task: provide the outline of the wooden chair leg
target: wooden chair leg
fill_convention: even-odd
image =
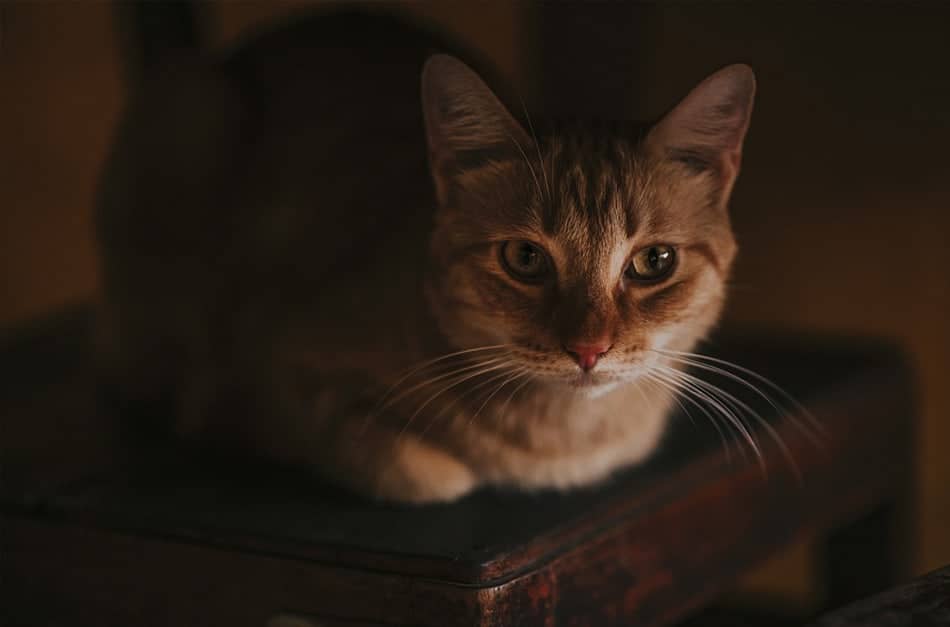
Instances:
[[[878,507],[852,523],[830,534],[822,546],[821,564],[827,593],[826,601],[829,607],[837,607],[885,589],[894,585],[900,569],[898,563],[898,543],[896,537],[899,528],[897,505],[892,502]]]
[[[896,449],[905,453],[904,460],[897,465],[901,475],[895,479],[895,489],[891,498],[853,522],[829,534],[821,546],[820,562],[826,591],[826,608],[835,608],[889,588],[913,576],[916,553],[914,472],[912,434],[908,432],[906,446]]]

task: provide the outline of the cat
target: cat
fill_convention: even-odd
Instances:
[[[737,249],[726,207],[739,169],[755,91],[754,73],[745,65],[731,65],[706,78],[655,124],[570,122],[536,130],[527,117],[520,121],[468,64],[442,53],[432,35],[381,16],[321,16],[259,37],[229,53],[177,63],[153,78],[127,107],[101,180],[96,222],[103,284],[100,317],[103,363],[131,397],[171,393],[175,400],[174,430],[181,436],[303,466],[357,493],[387,501],[419,503],[452,501],[484,485],[527,490],[586,486],[647,458],[661,443],[674,397],[661,369],[677,367],[662,351],[690,349],[715,326],[724,304],[726,283]]]

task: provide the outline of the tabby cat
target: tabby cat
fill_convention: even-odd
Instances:
[[[173,395],[177,434],[304,466],[363,495],[403,502],[449,501],[485,484],[526,490],[587,485],[644,459],[659,446],[673,398],[662,373],[676,367],[668,351],[687,351],[717,323],[736,248],[727,211],[756,87],[749,67],[730,65],[704,80],[656,124],[566,122],[543,131],[512,114],[469,66],[436,50],[431,36],[385,18],[349,15],[311,20],[265,34],[225,55],[181,62],[155,76],[129,104],[102,179],[97,219],[104,285],[100,321],[104,362],[130,397]]]

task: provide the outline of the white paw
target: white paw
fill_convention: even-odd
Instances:
[[[396,441],[394,454],[390,465],[380,469],[375,484],[375,495],[383,499],[421,504],[421,503],[444,502],[455,500],[474,489],[478,483],[476,475],[466,466],[450,454],[429,445],[412,436],[405,435]]]

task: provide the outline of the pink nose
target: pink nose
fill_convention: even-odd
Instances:
[[[601,356],[605,354],[610,349],[610,345],[605,343],[586,344],[582,343],[565,344],[565,349],[574,359],[583,370],[588,371],[592,369],[596,364]]]

